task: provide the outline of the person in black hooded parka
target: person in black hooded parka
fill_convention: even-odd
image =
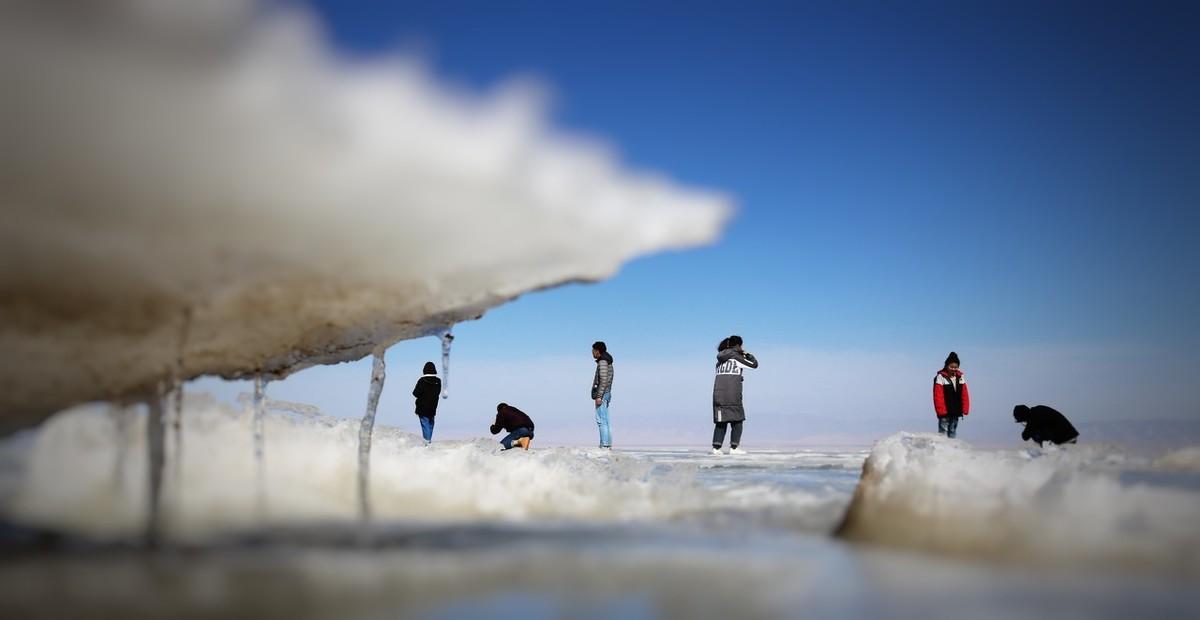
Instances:
[[[1031,408],[1025,405],[1016,405],[1013,411],[1013,415],[1016,422],[1025,424],[1025,428],[1022,433],[1022,440],[1032,440],[1040,446],[1046,441],[1059,445],[1067,443],[1076,443],[1079,433],[1063,414],[1048,406],[1038,405]]]
[[[425,362],[423,369],[423,374],[418,380],[412,393],[415,398],[415,413],[419,418],[425,445],[431,445],[435,417],[442,385],[440,379],[436,373],[436,368],[433,362]]]
[[[758,360],[751,354],[744,350],[742,337],[734,335],[722,340],[718,347],[713,395],[713,421],[715,426],[712,440],[713,454],[721,454],[721,450],[728,427],[733,426],[730,440],[731,454],[738,455],[746,454],[739,447],[745,415],[743,403],[743,373],[745,369],[759,368]]]

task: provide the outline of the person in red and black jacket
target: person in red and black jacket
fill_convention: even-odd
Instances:
[[[968,388],[963,373],[959,370],[960,360],[956,353],[951,351],[945,361],[943,369],[935,375],[933,389],[933,397],[934,407],[938,420],[938,432],[950,438],[955,438],[958,424],[960,418],[969,414],[970,404]]]

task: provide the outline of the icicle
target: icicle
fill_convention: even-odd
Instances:
[[[113,406],[110,413],[113,419],[116,451],[114,462],[112,481],[114,493],[119,496],[123,494],[124,490],[125,466],[129,449],[129,439],[128,434],[129,424],[132,413],[127,403],[122,402]]]
[[[442,384],[441,399],[448,399],[449,377],[449,366],[451,345],[454,338],[449,328],[441,335],[442,355],[442,376],[441,378]]]
[[[169,392],[170,406],[168,417],[174,439],[174,444],[171,454],[166,456],[165,468],[169,468],[171,472],[171,482],[167,487],[167,493],[173,514],[173,518],[177,518],[183,514],[182,467],[182,415],[183,385],[176,372],[172,379]],[[164,436],[166,433],[166,426],[164,421]]]
[[[252,423],[254,436],[254,447],[256,466],[256,496],[257,512],[260,518],[265,517],[266,505],[266,492],[264,454],[264,417],[265,413],[264,396],[267,381],[261,373],[255,376]]]
[[[377,406],[384,385],[385,373],[384,349],[375,349],[366,411],[361,423],[359,437],[359,465],[358,488],[360,515],[363,520],[369,520],[371,516],[369,493],[369,461],[372,435]]]
[[[172,458],[174,478],[174,491],[177,503],[182,501],[182,491],[181,487],[182,481],[183,436],[182,424],[183,402],[184,391],[182,381],[176,379],[173,385],[173,416],[174,448]]]
[[[164,383],[159,381],[154,394],[148,401],[147,437],[148,457],[148,516],[146,526],[146,541],[149,546],[158,544],[162,531],[161,493],[164,463],[165,431],[163,416],[164,408]]]
[[[189,306],[184,311],[179,334],[178,349],[173,378],[173,411],[174,451],[172,458],[177,509],[183,509],[179,505],[182,501],[183,430],[182,423],[184,389],[183,388],[183,376],[187,343],[190,332],[192,317],[192,310]]]

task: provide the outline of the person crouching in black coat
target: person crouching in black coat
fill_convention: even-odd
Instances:
[[[502,430],[509,431],[508,435],[501,440],[504,451],[511,449],[516,445],[528,451],[531,440],[534,438],[534,424],[530,417],[520,410],[505,403],[498,403],[497,408],[497,414],[494,422],[489,429],[492,435],[498,434]]]
[[[1042,446],[1045,440],[1057,445],[1069,443],[1075,444],[1079,434],[1073,425],[1067,420],[1063,414],[1048,406],[1038,405],[1031,408],[1025,405],[1016,405],[1013,410],[1013,415],[1016,422],[1024,424],[1025,428],[1022,433],[1022,440],[1031,440]]]

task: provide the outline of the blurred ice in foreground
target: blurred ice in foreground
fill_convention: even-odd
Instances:
[[[150,395],[156,382],[206,375],[279,377],[309,365],[359,359],[396,340],[432,334],[527,291],[571,281],[605,279],[633,256],[712,241],[731,211],[726,197],[623,168],[603,145],[562,134],[548,126],[540,87],[528,82],[501,85],[485,95],[466,94],[441,83],[416,63],[397,57],[349,61],[332,50],[309,14],[295,7],[264,6],[245,0],[217,3],[188,1],[86,3],[38,0],[0,3],[0,71],[6,85],[0,127],[0,317],[0,426],[29,425],[74,402]]]

